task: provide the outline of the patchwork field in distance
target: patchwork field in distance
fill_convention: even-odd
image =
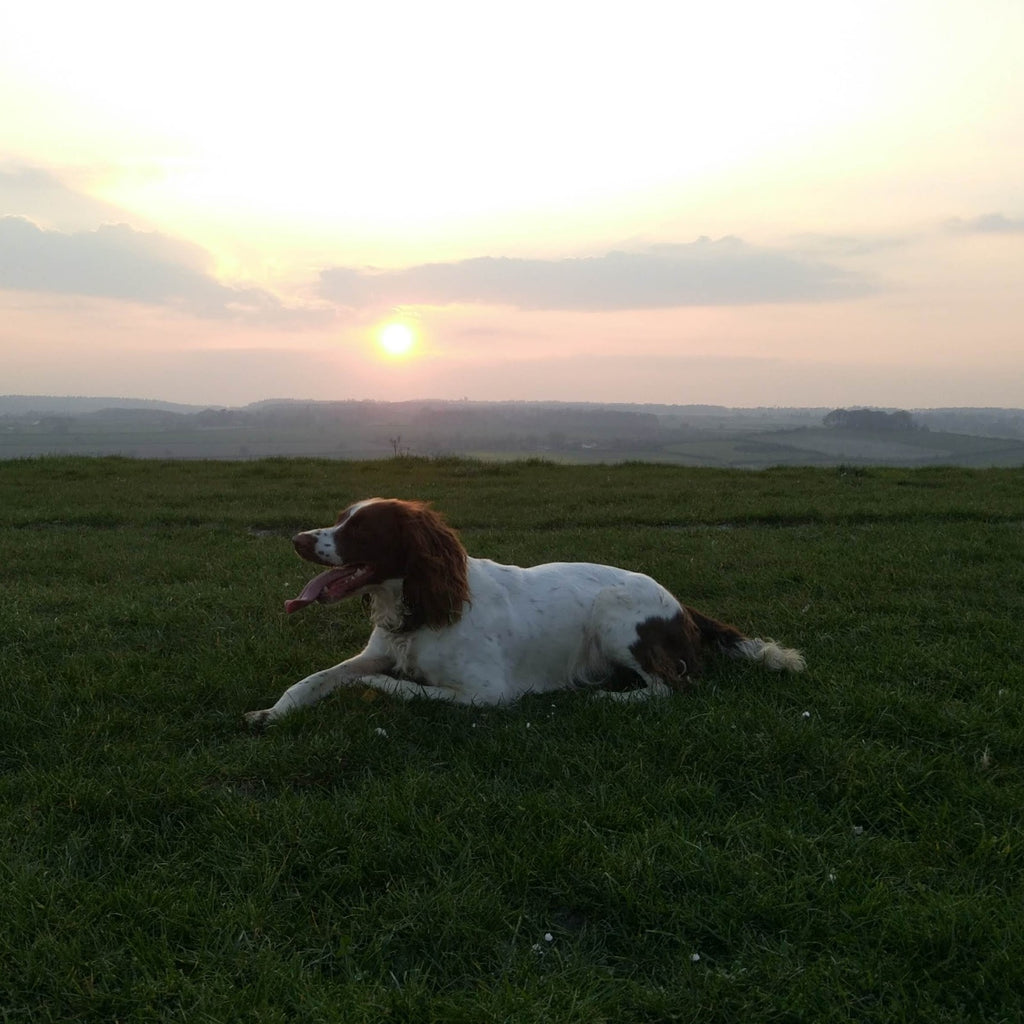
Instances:
[[[730,409],[716,406],[614,405],[548,402],[260,402],[238,409],[188,407],[117,399],[69,399],[0,395],[0,459],[52,455],[241,459],[275,457],[321,457],[341,459],[377,459],[395,455],[513,460],[536,457],[572,464],[636,461],[728,468],[766,468],[779,465],[960,466],[977,468],[1024,465],[1024,411],[1011,409],[918,410],[914,413],[850,412],[839,426],[825,408]]]
[[[1024,600],[1024,469],[778,468],[752,472],[635,463],[582,465],[405,458],[368,462],[285,459],[228,462],[48,458],[0,461],[0,543],[6,595],[0,605],[0,835],[4,897],[0,904],[0,1020],[535,1021],[1017,1021],[1024,1011],[1022,906],[1024,902],[1024,675],[1020,655]],[[241,714],[274,698],[287,683],[361,648],[369,629],[358,602],[287,617],[281,607],[315,571],[295,556],[287,539],[298,529],[331,522],[341,506],[370,495],[428,499],[444,512],[472,554],[525,565],[548,560],[599,560],[650,573],[698,609],[805,651],[805,675],[775,676],[743,663],[711,663],[697,694],[627,708],[569,693],[527,698],[509,709],[479,709],[342,694],[257,736],[241,727]]]

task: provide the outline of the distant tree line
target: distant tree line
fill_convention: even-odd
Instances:
[[[872,409],[850,409],[840,408],[829,412],[823,419],[824,427],[877,432],[905,432],[923,429],[927,429],[918,424],[910,413],[904,410],[890,412]]]

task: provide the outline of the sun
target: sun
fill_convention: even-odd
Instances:
[[[406,324],[398,322],[392,322],[381,327],[378,333],[378,342],[381,348],[389,355],[396,357],[401,357],[410,353],[414,346],[416,338],[413,329]]]

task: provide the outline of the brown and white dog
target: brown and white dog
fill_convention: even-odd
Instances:
[[[403,698],[423,697],[483,704],[509,703],[527,693],[569,688],[593,688],[642,697],[685,689],[700,668],[703,649],[711,648],[779,670],[802,671],[805,661],[797,651],[745,635],[678,602],[665,588],[646,575],[596,563],[552,563],[523,568],[468,556],[456,534],[426,503],[374,498],[350,506],[331,527],[305,531],[292,538],[295,549],[305,560],[334,567],[318,575],[284,608],[290,614],[314,602],[332,603],[350,596],[367,596],[374,629],[360,654],[293,684],[271,708],[248,713],[247,720],[258,727],[318,701],[340,686],[368,686]]]

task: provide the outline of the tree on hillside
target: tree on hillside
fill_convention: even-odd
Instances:
[[[898,410],[888,413],[882,410],[866,409],[846,409],[840,408],[832,411],[823,418],[823,425],[830,428],[883,432],[907,432],[921,429],[910,413],[904,410]]]

